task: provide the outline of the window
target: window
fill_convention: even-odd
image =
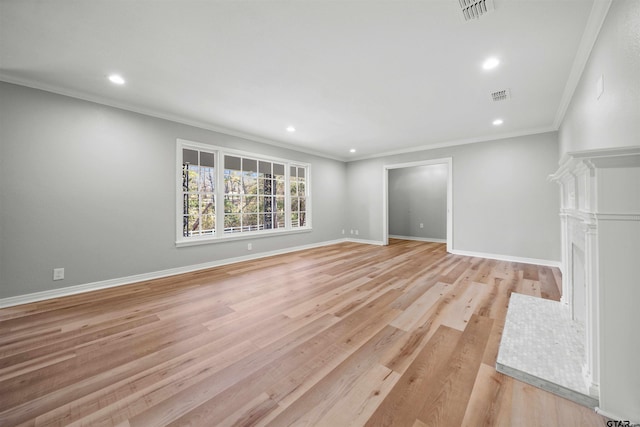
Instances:
[[[206,235],[214,235],[216,219],[215,212],[215,154],[195,149],[183,148],[182,153],[182,237],[188,237]]]
[[[179,246],[247,236],[268,235],[273,233],[294,232],[310,229],[309,200],[309,179],[310,165],[301,163],[255,155],[248,153],[186,141],[178,140],[179,206],[177,242]]]
[[[306,195],[305,172],[305,167],[290,166],[290,177],[291,209],[291,223],[292,227],[304,227],[306,224]]]
[[[285,164],[269,161],[252,159],[244,157],[225,155],[224,164],[224,233],[231,233],[262,230],[282,229],[286,227],[285,220]]]

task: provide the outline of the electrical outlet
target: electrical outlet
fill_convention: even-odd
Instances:
[[[248,243],[247,248],[247,250],[252,250],[252,243]]]
[[[422,228],[420,229],[424,228],[424,224],[422,223],[421,223],[419,224],[419,228]]]
[[[64,279],[64,268],[54,268],[53,271],[53,280],[55,281]]]

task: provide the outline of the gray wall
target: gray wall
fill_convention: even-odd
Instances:
[[[0,82],[0,298],[130,276],[342,238],[341,229],[359,229],[358,239],[382,241],[382,165],[453,156],[454,249],[551,260],[559,259],[558,197],[556,185],[547,183],[545,177],[556,169],[558,158],[557,134],[550,133],[353,162],[348,164],[38,90]],[[312,163],[313,232],[253,239],[253,251],[248,253],[246,240],[180,248],[175,248],[175,151],[176,137]],[[52,281],[52,268],[65,267],[65,281]]]
[[[394,169],[388,171],[389,235],[446,240],[447,183],[448,169],[446,164],[429,165]],[[424,228],[419,228],[422,223]]]
[[[569,152],[597,149],[636,146],[640,145],[640,2],[636,0],[616,0],[612,3],[560,128],[559,133],[561,156]],[[600,98],[596,99],[596,81],[604,75],[604,92]]]
[[[345,227],[346,167],[344,163],[293,151],[59,95],[0,82],[0,298],[146,273],[342,238],[341,231]],[[246,240],[179,248],[175,247],[175,202],[176,137],[311,163],[312,172],[313,232],[253,239],[253,251],[248,253]],[[52,281],[53,267],[65,267],[65,281]]]
[[[371,159],[349,163],[347,169],[349,201],[349,228],[359,229],[359,238],[382,242],[383,189],[383,165],[452,157],[453,189],[453,249],[458,250],[557,261],[560,257],[559,192],[557,184],[548,182],[546,177],[557,169],[558,155],[557,132],[532,135]]]

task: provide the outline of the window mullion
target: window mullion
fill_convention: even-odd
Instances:
[[[291,224],[291,205],[290,168],[290,164],[285,162],[285,223],[285,229],[289,230],[292,228]]]
[[[215,236],[220,237],[224,235],[224,182],[224,154],[220,151],[215,151],[215,166],[216,164],[215,172],[214,193],[215,203],[216,225]]]

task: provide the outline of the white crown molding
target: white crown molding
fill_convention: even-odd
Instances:
[[[560,268],[562,263],[558,261],[530,258],[488,253],[470,251],[458,250],[450,250],[449,252],[456,255],[460,255],[464,256],[484,258],[503,261],[514,262]]]
[[[56,298],[136,283],[161,278],[197,271],[216,267],[278,255],[342,243],[346,241],[352,241],[349,239],[334,240],[305,245],[270,251],[244,256],[230,258],[204,263],[140,274],[72,286],[0,299],[0,308],[4,308]],[[364,243],[369,241],[358,241]]]
[[[555,118],[553,125],[553,129],[559,129],[579,82],[605,19],[611,4],[613,0],[595,0],[593,5],[575,57],[572,66],[569,76],[567,80]]]
[[[344,161],[351,162],[370,159],[390,156],[431,150],[469,144],[485,142],[511,138],[533,135],[557,131],[557,127],[549,126],[537,128],[495,135],[469,138],[459,139],[407,148],[405,149],[393,150],[375,154],[355,157]]]
[[[180,116],[137,107],[132,105],[70,89],[65,89],[39,82],[19,78],[0,72],[0,81],[44,91],[81,100],[124,110],[152,117],[219,133],[298,152],[347,163],[362,160],[423,151],[482,142],[525,136],[557,131],[557,127],[550,126],[488,136],[459,139],[396,150],[388,151],[376,154],[354,157],[340,157],[294,145],[219,126],[209,123],[189,119]]]
[[[0,81],[53,93],[90,102],[136,113],[173,122],[219,133],[294,151],[343,162],[348,160],[344,157],[338,157],[312,150],[296,145],[273,140],[256,135],[232,129],[201,121],[193,120],[177,115],[157,111],[150,109],[142,108],[110,99],[73,90],[30,80],[17,78],[13,76],[0,72]]]

